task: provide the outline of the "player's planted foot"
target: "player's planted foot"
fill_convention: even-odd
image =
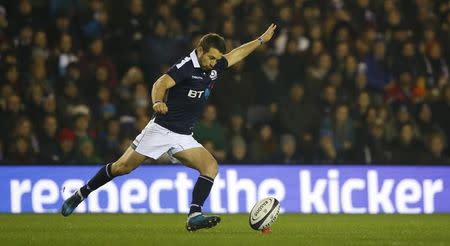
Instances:
[[[61,214],[64,216],[68,216],[73,213],[73,212],[78,205],[84,200],[83,196],[81,194],[80,190],[78,190],[70,197],[66,200],[64,202],[61,209]]]
[[[191,214],[188,218],[186,228],[190,232],[205,228],[211,228],[217,225],[220,221],[220,217],[216,216],[206,216],[199,212],[198,212]]]

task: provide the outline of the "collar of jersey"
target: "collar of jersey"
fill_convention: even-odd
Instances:
[[[198,59],[196,54],[195,49],[190,53],[190,57],[193,63],[193,66],[196,68],[200,68],[200,63],[199,65]]]

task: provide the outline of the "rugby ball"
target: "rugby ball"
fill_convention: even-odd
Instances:
[[[261,200],[256,203],[250,212],[249,219],[249,224],[252,229],[257,230],[261,230],[266,227],[269,227],[277,218],[280,208],[280,204],[278,200],[272,197],[268,197]]]

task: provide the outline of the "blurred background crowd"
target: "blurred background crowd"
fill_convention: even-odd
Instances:
[[[173,64],[192,50],[201,36],[209,32],[217,32],[225,37],[228,50],[256,38],[273,22],[279,26],[274,40],[225,72],[216,84],[209,103],[194,130],[195,137],[222,163],[431,164],[450,164],[448,142],[450,138],[450,0],[263,0],[51,0],[0,0],[0,163],[41,163],[56,164],[103,163],[117,159],[150,119],[152,114],[150,92],[153,82]]]

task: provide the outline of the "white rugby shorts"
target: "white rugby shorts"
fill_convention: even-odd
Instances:
[[[151,120],[147,125],[135,139],[131,146],[135,151],[141,154],[156,160],[156,159],[160,158],[163,154],[167,152],[170,157],[171,157],[178,152],[188,149],[199,147],[204,147],[194,139],[192,133],[191,135],[179,134],[172,131],[163,127]]]

